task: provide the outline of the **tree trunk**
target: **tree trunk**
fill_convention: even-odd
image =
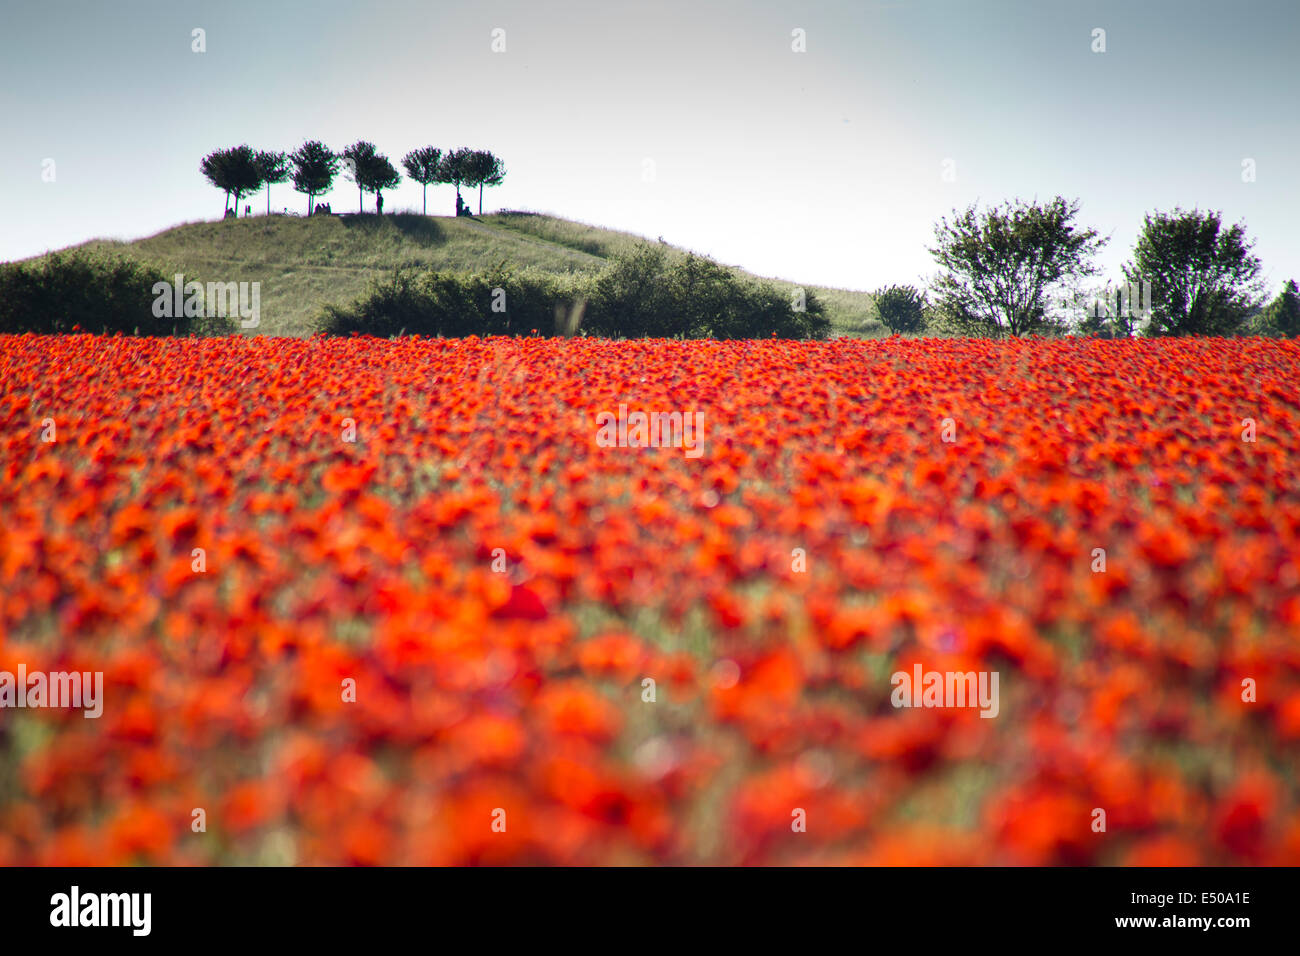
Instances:
[[[423,215],[427,215],[427,184],[423,184]]]
[[[268,182],[267,187],[267,215],[270,216],[270,185]]]
[[[479,190],[479,215],[482,216],[482,200],[483,184],[480,183]]]
[[[359,183],[359,213],[363,213],[363,190]]]

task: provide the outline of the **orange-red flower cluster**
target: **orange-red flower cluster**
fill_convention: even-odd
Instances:
[[[526,339],[135,339],[0,335],[0,672],[102,671],[103,717],[68,709],[0,708],[0,864],[849,863],[1298,864],[1300,853],[1300,344],[1270,340],[693,342]],[[918,666],[940,672],[997,671],[1002,700],[992,720],[973,709],[894,707],[890,675]],[[702,412],[703,452],[598,445],[596,415],[620,406],[647,412]]]

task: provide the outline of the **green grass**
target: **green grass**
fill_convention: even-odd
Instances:
[[[593,274],[602,269],[611,255],[633,248],[643,237],[541,214],[506,212],[473,218],[439,217],[410,213],[305,217],[277,215],[186,223],[135,241],[93,240],[81,248],[105,249],[184,272],[187,280],[260,282],[261,334],[299,336],[312,334],[325,304],[344,305],[365,292],[369,282],[400,266],[477,272],[502,263],[517,269],[530,267],[561,274]],[[859,337],[883,334],[870,320],[871,296],[864,292],[808,286],[825,303],[834,334]],[[796,283],[771,279],[776,286],[792,290]]]

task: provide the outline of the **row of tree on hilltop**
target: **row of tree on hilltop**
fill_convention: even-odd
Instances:
[[[267,210],[270,214],[270,185],[292,181],[294,190],[308,196],[308,216],[314,211],[316,197],[328,193],[340,171],[358,187],[360,213],[366,192],[375,194],[377,209],[382,209],[381,191],[398,187],[402,176],[389,160],[369,141],[359,141],[337,152],[313,139],[292,152],[258,151],[246,144],[214,151],[202,159],[199,169],[213,186],[225,192],[226,215],[230,215],[230,198],[235,200],[235,216],[241,199],[265,186],[267,190]],[[424,211],[427,215],[427,187],[432,184],[447,184],[456,187],[457,215],[462,209],[461,188],[479,188],[479,213],[482,213],[482,187],[500,185],[507,171],[501,159],[488,151],[463,148],[444,150],[427,145],[408,152],[401,162],[408,177],[424,187]]]

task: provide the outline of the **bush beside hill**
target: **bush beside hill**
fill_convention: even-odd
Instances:
[[[769,282],[752,280],[708,258],[691,254],[671,255],[664,245],[644,243],[612,255],[608,268],[595,276],[560,276],[534,269],[512,272],[500,266],[486,273],[460,273],[434,270],[420,273],[398,268],[348,306],[327,306],[318,325],[327,334],[365,334],[382,337],[404,334],[422,334],[455,337],[473,335],[584,334],[615,338],[750,338],[821,339],[831,331],[824,306],[813,292],[787,293]]]
[[[103,251],[77,250],[57,253],[25,262],[0,264],[0,333],[65,333],[79,330],[93,333],[139,335],[233,334],[238,328],[234,321],[218,317],[160,317],[155,315],[156,283],[172,283],[172,277],[160,266]]]

